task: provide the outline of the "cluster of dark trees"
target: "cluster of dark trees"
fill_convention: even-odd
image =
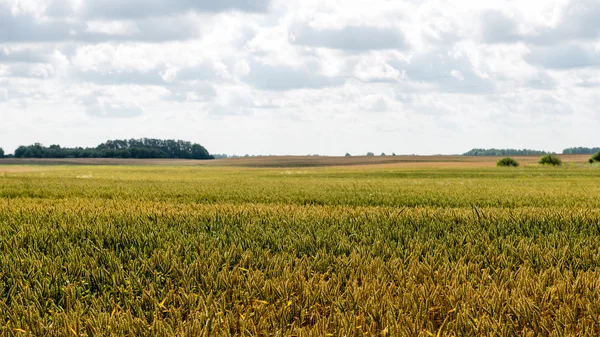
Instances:
[[[125,158],[146,159],[163,158],[186,159],[215,159],[204,147],[198,144],[180,140],[167,140],[145,138],[141,139],[119,140],[110,140],[97,146],[96,148],[64,148],[59,145],[53,145],[46,147],[38,143],[28,146],[19,146],[15,152],[13,157],[20,158]]]
[[[551,152],[542,151],[526,149],[473,149],[463,154],[463,156],[509,156],[532,155],[539,155],[556,154]],[[574,147],[572,148],[568,148],[563,150],[562,154],[594,154],[600,152],[600,147],[589,148],[587,147]]]
[[[564,150],[563,149],[563,154],[594,154],[600,152],[600,147],[589,148],[585,147],[574,147],[572,148],[568,148]]]
[[[473,149],[463,154],[463,156],[510,156],[531,155],[545,155],[551,153],[544,151],[533,150],[527,149],[497,149],[491,148],[493,149]]]
[[[5,153],[3,149],[1,147],[0,149],[0,158],[4,158]]]

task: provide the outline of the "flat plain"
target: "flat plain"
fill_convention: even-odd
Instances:
[[[441,336],[450,335],[531,336],[600,335],[600,166],[586,164],[587,156],[563,156],[563,167],[546,167],[535,164],[538,157],[520,157],[520,168],[494,168],[496,158],[399,156],[367,158],[285,157],[206,161],[0,161],[0,336]]]

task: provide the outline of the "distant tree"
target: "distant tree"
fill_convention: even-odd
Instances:
[[[26,150],[26,147],[24,146],[19,146],[15,151],[14,156],[17,158],[21,158],[23,157]]]
[[[369,152],[365,155],[368,156],[374,156],[374,153],[373,152]]]
[[[539,164],[546,165],[558,166],[562,165],[562,160],[558,157],[554,155],[545,155],[539,160]]]
[[[394,153],[392,153],[392,156],[396,156],[396,154]]]
[[[587,161],[591,164],[595,163],[593,162],[595,161],[591,158]]]
[[[589,159],[590,163],[596,162],[600,162],[600,151],[597,152]]]
[[[386,156],[386,155],[383,151],[380,156]]]
[[[345,156],[346,157],[351,157],[351,154],[350,153],[346,153]]]
[[[0,158],[4,158],[4,156],[5,152],[4,152],[3,148],[0,147]]]
[[[191,151],[191,158],[194,159],[214,159],[204,147],[198,144],[193,144]]]

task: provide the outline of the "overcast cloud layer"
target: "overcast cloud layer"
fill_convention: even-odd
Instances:
[[[148,137],[185,139],[205,145],[213,153],[244,154],[363,154],[368,151],[407,154],[461,153],[474,147],[531,148],[558,151],[571,146],[599,146],[600,102],[600,2],[596,0],[496,1],[393,0],[270,0],[0,0],[0,147],[11,153],[18,145],[34,143],[93,146],[108,139]]]

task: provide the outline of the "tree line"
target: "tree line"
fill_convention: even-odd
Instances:
[[[146,159],[170,158],[171,159],[215,159],[202,145],[180,140],[166,140],[147,138],[142,139],[116,140],[110,140],[101,144],[94,148],[84,148],[80,147],[70,148],[62,147],[59,145],[53,145],[46,147],[39,143],[27,146],[19,146],[14,154],[14,158],[123,158]],[[0,157],[5,156],[2,150]]]
[[[550,152],[542,151],[527,149],[494,149],[496,148],[488,149],[479,149],[475,148],[463,154],[463,156],[511,156],[534,155],[542,155],[551,154]]]
[[[572,148],[568,148],[564,150],[563,149],[563,154],[595,154],[599,152],[600,152],[600,147],[589,148],[587,147],[574,147]]]
[[[534,155],[541,155],[556,154],[552,152],[534,150],[526,149],[497,149],[493,148],[489,149],[483,149],[475,148],[463,154],[463,156],[511,156]],[[571,148],[563,149],[562,154],[566,155],[571,154],[594,154],[600,152],[600,147],[595,147],[591,148],[587,147],[575,147]]]

